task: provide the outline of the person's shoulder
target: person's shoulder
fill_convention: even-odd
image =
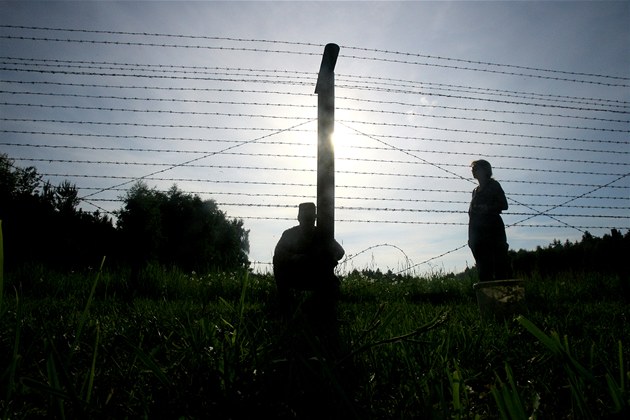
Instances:
[[[491,190],[493,194],[500,195],[505,195],[504,191],[500,183],[494,179],[491,179],[491,183],[489,184],[490,188],[490,192]]]
[[[494,188],[501,188],[501,185],[496,179],[492,178],[490,180],[490,185]]]
[[[290,236],[298,234],[300,229],[299,225],[286,229],[283,233],[283,236],[288,235],[286,236]]]

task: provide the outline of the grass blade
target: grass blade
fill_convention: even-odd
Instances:
[[[95,369],[97,357],[97,353],[100,340],[100,327],[97,321],[96,326],[96,336],[94,346],[94,351],[93,351],[91,367],[88,375],[89,379],[88,381],[87,394],[85,400],[89,405],[90,402],[94,383],[95,373]]]
[[[85,325],[89,311],[96,289],[97,284],[101,274],[105,261],[106,257],[104,256],[102,260],[100,265],[99,270],[93,283],[87,300],[86,305],[80,319],[79,324],[77,331],[73,348],[76,348],[76,346],[79,342],[80,336],[84,325]]]
[[[518,322],[540,341],[542,343],[553,353],[557,355],[561,355],[563,350],[559,341],[554,339],[546,334],[541,330],[534,324],[526,318],[521,315],[516,318]]]
[[[513,373],[507,362],[505,364],[505,370],[508,384],[504,383],[497,375],[497,379],[499,382],[499,386],[492,387],[491,392],[498,407],[501,419],[510,420],[526,420],[529,418],[526,414],[523,404],[514,380]]]
[[[452,393],[452,399],[453,409],[455,413],[455,418],[460,419],[463,412],[463,409],[460,398],[460,386],[462,381],[460,372],[455,362],[455,369],[449,377],[451,383]]]
[[[623,347],[621,344],[621,340],[619,340],[618,349],[617,349],[619,360],[619,384],[622,393],[626,393],[626,376],[623,370]]]
[[[3,305],[3,300],[4,280],[4,250],[3,245],[2,224],[2,220],[0,220],[0,313],[1,313]]]
[[[171,383],[163,371],[151,357],[147,354],[139,347],[133,344],[127,340],[126,341],[128,346],[133,350],[135,354],[138,358],[146,367],[150,369],[153,374],[166,386],[171,387]]]
[[[50,388],[49,391],[59,391],[49,394],[56,404],[59,411],[60,418],[64,419],[65,417],[64,400],[66,396],[60,396],[65,394],[62,389],[53,355],[51,353],[47,360],[47,366],[48,380]]]
[[[14,339],[14,343],[12,353],[11,362],[9,366],[9,381],[7,389],[6,401],[11,401],[12,392],[15,388],[15,377],[18,361],[19,353],[18,355],[21,338],[21,332],[22,318],[23,318],[21,302],[18,294],[16,290],[16,327]]]

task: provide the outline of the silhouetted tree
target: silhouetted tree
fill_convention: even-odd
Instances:
[[[34,167],[18,168],[6,154],[0,154],[0,217],[3,221],[6,266],[9,271],[24,264],[39,263],[58,268],[67,268],[91,265],[95,266],[104,255],[109,255],[114,241],[115,230],[109,218],[98,213],[89,213],[78,210],[79,200],[77,187],[66,180],[56,187],[48,182],[44,182]]]
[[[63,215],[74,215],[80,201],[78,197],[78,190],[74,184],[72,184],[68,181],[63,181],[60,185],[53,190],[51,201],[56,211]]]
[[[244,229],[242,220],[229,220],[213,200],[202,200],[197,196],[182,192],[174,185],[166,194],[149,187],[144,182],[137,182],[123,198],[124,206],[118,213],[118,226],[123,238],[123,243],[128,244],[130,261],[137,271],[141,265],[152,261],[189,270],[205,271],[213,269],[227,270],[248,267],[249,263],[247,256],[249,249],[248,231]]]
[[[41,178],[34,167],[20,168],[15,166],[13,161],[5,154],[0,154],[0,197],[4,203],[23,197],[31,197],[35,196],[41,182]]]
[[[613,228],[609,234],[605,234],[602,238],[595,237],[587,231],[583,235],[581,241],[575,242],[554,240],[548,247],[538,247],[533,251],[518,250],[509,252],[515,272],[528,275],[535,272],[545,275],[553,275],[563,272],[571,271],[576,272],[595,272],[618,275],[622,278],[630,278],[630,266],[626,263],[627,255],[630,255],[630,230],[625,235]]]

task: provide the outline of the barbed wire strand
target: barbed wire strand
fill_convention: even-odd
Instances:
[[[52,144],[19,143],[9,142],[0,142],[0,145],[23,148],[43,148],[100,151],[115,151],[145,153],[186,154],[207,154],[207,151],[200,150],[160,149],[121,147],[105,147]],[[538,157],[507,155],[497,155],[487,154],[487,158],[502,158],[550,162],[593,164],[611,166],[630,166],[630,162],[618,162]],[[533,172],[605,176],[614,176],[619,174],[604,172],[561,170],[546,168],[535,168],[527,167],[523,168],[502,166],[495,166],[496,169]],[[225,155],[256,157],[268,157],[298,159],[313,159],[315,155],[304,155],[280,153],[266,153],[224,152]],[[338,159],[342,161],[370,162],[419,165],[425,162],[369,158],[358,158],[346,156]],[[469,153],[463,152],[435,150],[416,150],[415,152],[434,154],[459,155],[469,155]],[[140,163],[131,161],[108,162],[117,165],[149,165],[153,164],[145,162]],[[444,166],[461,167],[469,168],[469,165],[450,163],[440,163]],[[630,152],[618,151],[610,151],[609,154],[629,154]],[[57,160],[51,159],[35,159],[35,161],[45,161],[52,162]],[[82,163],[89,163],[90,161],[70,160],[71,162]],[[172,165],[168,163],[154,163],[155,166],[164,165]],[[33,158],[26,158],[14,157],[19,160],[29,160]],[[296,145],[296,143],[281,143],[287,145]],[[93,163],[104,163],[101,161],[91,161]],[[199,167],[209,167],[206,165],[195,165]],[[396,176],[402,176],[405,174],[394,174]],[[239,141],[231,141],[237,143]]]
[[[583,83],[592,83],[613,86],[620,86],[618,85],[592,81],[572,80],[555,77],[548,77],[542,76],[499,71],[485,70],[465,67],[440,65],[439,67],[445,67],[463,70],[484,71],[517,75],[531,77],[549,78],[559,80],[565,80]],[[470,60],[464,60],[432,56],[421,56],[425,58],[441,59],[458,62],[465,62],[470,64],[485,65],[512,68],[518,68],[529,71],[556,72],[552,70],[539,69],[522,66],[503,65],[492,63],[477,62]],[[626,177],[630,174],[625,174],[606,184],[599,186],[592,190],[581,195],[574,197],[561,204],[556,205],[545,211],[547,212],[576,200],[602,188],[608,187],[614,183]],[[630,79],[620,77],[569,72],[557,72],[574,76],[597,77],[609,78],[621,80],[628,80]],[[413,56],[414,54],[394,52],[390,51],[362,49],[354,47],[343,47],[347,49],[354,49],[389,54],[397,54],[409,56]],[[259,52],[293,53],[308,54],[300,52],[279,51],[256,49],[243,49],[248,51]],[[388,61],[407,64],[432,65],[430,64],[414,62],[403,60],[390,60],[386,59],[383,61]],[[442,254],[427,261],[435,259],[462,248],[466,246],[466,244],[456,249]],[[295,45],[307,45],[321,47],[317,44],[297,43],[291,43]],[[152,46],[162,46],[171,47],[171,45],[161,44],[146,44]],[[29,28],[9,25],[0,25],[0,27]],[[30,27],[30,29],[57,30],[61,30],[46,28]],[[373,59],[373,58],[354,56],[351,58],[362,59]],[[275,41],[253,40],[248,40],[259,42],[271,42],[276,43]],[[163,34],[152,34],[155,36],[171,36]],[[245,41],[245,40],[233,38],[232,40]],[[112,34],[115,32],[105,31],[101,31]],[[128,43],[118,43],[124,45],[131,45]],[[626,123],[626,121],[619,120],[615,121]],[[64,40],[69,42],[73,42],[76,40]],[[528,218],[531,218],[541,214],[540,213]],[[529,219],[526,219],[516,223],[520,223]],[[135,35],[143,35],[140,33],[135,33]],[[94,42],[86,40],[89,44]],[[53,41],[65,41],[56,39]],[[230,38],[220,38],[224,40]],[[276,42],[280,44],[286,42]],[[25,38],[18,37],[20,40]],[[87,32],[95,32],[93,31],[84,31]],[[620,85],[626,87],[628,85]],[[349,121],[352,123],[357,121]],[[422,55],[415,55],[419,57]],[[232,147],[239,147],[237,145]]]
[[[234,51],[233,50],[261,53],[291,54],[302,55],[319,55],[319,52],[309,52],[290,50],[274,50],[258,48],[217,46],[207,45],[172,44],[148,42],[122,41],[95,39],[80,39],[25,36],[0,35],[2,39],[29,41],[58,42],[72,43],[114,45],[190,49],[200,49]],[[600,85],[614,87],[628,87],[628,84],[597,81],[572,78],[515,72],[510,71],[442,64],[397,59],[351,55],[343,53],[342,56],[347,59],[368,60],[402,64],[417,65],[451,69],[502,74],[521,77],[525,77]],[[492,65],[501,68],[516,68],[529,71],[542,71],[544,69],[527,68],[523,66],[501,65],[483,62],[477,62],[470,60],[463,61],[451,59],[449,61],[465,62],[469,64],[488,66]],[[612,76],[581,74],[548,70],[543,71],[550,73],[567,74],[572,76],[595,77],[613,80],[628,80],[627,78]],[[117,35],[149,36],[149,34],[109,31],[72,30],[73,32],[94,33]],[[391,51],[362,49],[344,46],[344,49],[386,53],[391,54],[397,54]],[[283,42],[260,40],[250,40],[246,42],[270,42],[274,44],[288,44]],[[53,31],[58,31],[64,29],[42,28],[31,27],[30,29],[35,29]],[[22,27],[4,25],[1,27],[17,29],[26,29]],[[150,36],[172,37],[168,34],[154,34]],[[316,44],[298,44],[301,45],[314,46]],[[434,59],[443,59],[433,55]],[[408,53],[404,56],[414,56]],[[240,40],[237,42],[244,42],[247,40]],[[213,40],[220,39],[214,36]],[[223,41],[229,38],[222,38]],[[235,41],[238,39],[229,39]],[[294,43],[290,45],[299,45]]]
[[[57,109],[71,109],[97,111],[141,113],[150,113],[176,115],[215,116],[240,117],[274,119],[308,119],[308,117],[262,114],[197,111],[184,111],[156,109],[121,108],[97,106],[69,105],[33,103],[0,102],[0,105],[18,107],[44,108]],[[525,122],[458,116],[452,116],[425,114],[415,112],[411,112],[359,109],[355,109],[352,111],[361,112],[368,112],[382,114],[401,115],[405,115],[409,117],[420,117],[440,119],[446,119],[470,121],[477,121],[487,123],[496,123],[512,125],[525,125],[552,128],[563,128],[581,130],[588,130],[606,132],[613,132],[628,133],[630,130],[617,129],[597,127],[586,127],[539,123],[529,121]],[[349,121],[367,124],[370,122],[362,121]],[[387,124],[385,123],[371,123],[374,124]],[[617,121],[620,122],[629,122],[627,121]]]
[[[369,138],[388,146],[397,151],[407,154],[424,162],[433,166],[441,171],[451,174],[458,178],[474,184],[474,182],[441,166],[434,163],[428,161],[416,155],[399,149],[383,141],[376,136],[371,135],[360,131],[354,128],[342,123],[345,127],[358,132]],[[542,215],[543,214],[552,219],[568,226],[572,226],[571,225],[552,216],[543,212],[539,212],[535,209],[528,206],[524,206],[531,210],[537,212]],[[517,204],[524,205],[524,204],[508,196],[508,199],[517,203]],[[583,232],[580,228],[574,227],[576,229]]]
[[[140,71],[167,73],[165,68],[173,68],[178,70],[170,70],[171,73],[182,74],[244,75],[249,76],[273,78],[287,78],[291,80],[304,80],[301,85],[312,85],[315,76],[313,72],[289,70],[243,68],[223,67],[191,66],[179,66],[159,64],[145,64],[94,62],[63,60],[50,60],[4,57],[10,61],[1,61],[0,64],[30,66],[35,68],[5,68],[5,70],[44,73],[39,67],[47,67],[107,70],[122,70],[133,69],[134,73],[124,74],[75,72],[67,73],[72,74],[131,77],[149,77],[137,73],[139,67],[143,67]],[[608,102],[610,107],[626,108],[629,102],[618,100],[599,98],[585,98],[546,94],[534,92],[523,92],[439,83],[421,82],[389,78],[361,75],[347,75],[341,74],[336,77],[337,81],[353,81],[357,80],[364,85],[354,85],[354,88],[362,89],[374,85],[380,87],[387,86],[455,92],[478,93],[484,95],[507,97],[513,97],[567,103],[587,103],[593,105]],[[45,64],[32,64],[12,63],[11,60],[20,61],[43,61]],[[401,93],[422,93],[415,91],[405,91],[398,89]],[[106,64],[110,67],[90,65],[83,64]],[[177,78],[173,76],[156,76],[160,78]],[[453,96],[432,92],[431,95]],[[67,64],[46,64],[47,61]],[[353,85],[339,85],[351,89]],[[256,79],[246,79],[252,82],[260,82]],[[483,96],[477,100],[487,100]],[[496,101],[508,103],[510,101]],[[458,97],[470,99],[470,97]]]
[[[241,146],[259,141],[263,139],[283,132],[292,130],[293,129],[312,122],[313,120],[300,123],[288,128],[276,130],[275,132],[258,137],[223,149],[218,151],[212,152],[200,157],[196,158],[177,164],[172,165],[167,168],[139,177],[135,177],[134,179],[115,185],[109,188],[118,187],[150,177],[173,169],[177,167],[188,165],[192,163],[224,152]],[[79,198],[83,201],[87,198],[108,190],[108,187],[101,190]]]
[[[321,48],[321,44],[295,41],[267,40],[230,37],[209,36],[174,34],[120,31],[68,28],[56,28],[36,26],[16,25],[0,25],[1,27],[9,29],[22,29],[48,31],[56,31],[112,35],[165,37],[174,38],[209,40],[215,41],[219,40],[224,41],[237,42],[282,44],[286,45],[299,46],[316,47]],[[379,53],[420,57],[423,58],[461,62],[472,64],[512,68],[517,68],[523,70],[557,73],[579,76],[597,77],[624,80],[630,80],[629,78],[625,77],[578,72],[572,72],[566,71],[496,63],[422,54],[349,46],[342,46],[345,49]]]

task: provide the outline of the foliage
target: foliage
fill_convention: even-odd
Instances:
[[[174,186],[166,193],[151,189],[145,183],[139,182],[132,187],[124,198],[124,205],[118,214],[118,227],[122,233],[129,257],[131,262],[144,262],[153,261],[165,265],[172,265],[188,271],[207,271],[212,269],[231,270],[249,266],[247,255],[249,251],[248,230],[243,229],[243,220],[229,220],[212,199],[203,201],[199,197],[184,193]]]
[[[605,234],[602,238],[595,237],[588,232],[584,233],[581,241],[575,242],[554,240],[548,247],[538,247],[533,251],[520,250],[510,252],[514,270],[518,273],[529,275],[536,273],[544,276],[556,274],[570,269],[576,272],[588,272],[593,271],[602,273],[619,275],[626,278],[630,276],[630,266],[625,262],[625,257],[630,254],[630,230],[625,235],[613,228],[609,234]]]
[[[25,263],[37,263],[56,268],[76,269],[88,266],[95,267],[106,254],[111,264],[117,265],[131,265],[135,275],[143,263],[152,262],[177,266],[187,270],[208,271],[212,269],[231,270],[248,266],[249,238],[242,220],[229,220],[213,200],[202,201],[199,197],[183,193],[174,186],[165,194],[149,188],[143,183],[136,184],[124,198],[124,206],[118,213],[119,217],[117,229],[113,225],[112,219],[98,211],[90,213],[78,208],[80,201],[77,186],[63,180],[57,187],[45,182],[34,167],[19,168],[5,155],[0,155],[0,219],[4,221],[5,258],[7,270],[16,270]]]
[[[55,187],[48,182],[44,182],[34,167],[22,168],[16,167],[6,155],[0,154],[0,218],[3,222],[5,248],[5,260],[7,270],[12,270],[26,263],[39,262],[51,267],[60,267],[96,266],[104,254],[109,254],[113,246],[115,232],[110,219],[98,212],[90,213],[76,209],[79,201],[77,187],[66,181]]]

